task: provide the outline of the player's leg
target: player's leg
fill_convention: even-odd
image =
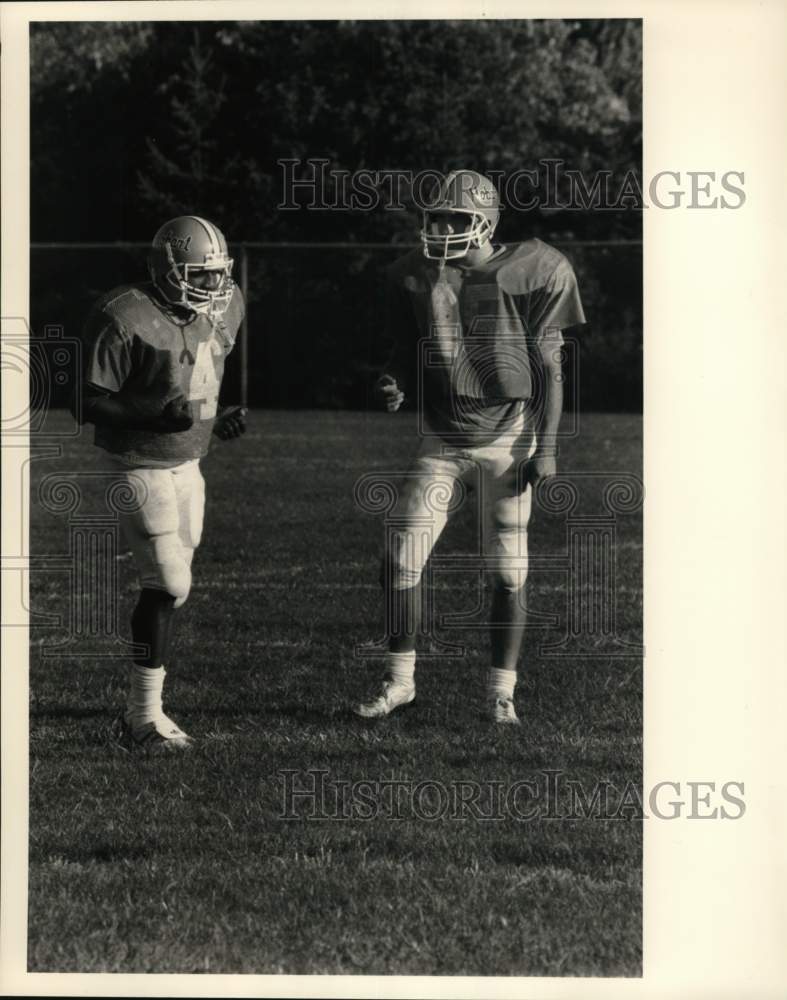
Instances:
[[[154,662],[167,665],[173,637],[174,612],[184,604],[190,590],[192,579],[191,570],[194,552],[201,539],[204,515],[205,497],[204,481],[197,461],[191,461],[167,470],[174,489],[174,501],[177,514],[177,526],[176,530],[179,546],[175,559],[167,566],[157,565],[156,570],[161,577],[163,568],[163,581],[169,588],[165,591],[158,591],[160,608],[163,604],[169,608],[169,613],[164,617],[159,609],[160,626],[157,633],[162,643],[156,648],[161,651]],[[170,535],[175,520],[166,526]]]
[[[356,713],[367,718],[381,717],[388,714],[395,708],[413,701],[415,694],[416,641],[421,628],[423,613],[422,573],[433,548],[442,532],[451,509],[454,487],[459,474],[458,464],[453,460],[434,454],[431,446],[427,445],[417,459],[404,485],[400,499],[389,521],[381,578],[385,608],[386,633],[389,645],[381,691],[377,697],[356,707]]]
[[[183,464],[172,470],[174,480],[178,513],[178,531],[183,559],[190,571],[195,551],[201,541],[204,521],[205,499],[205,483],[197,460]]]
[[[132,635],[134,643],[146,648],[147,654],[137,656],[134,662],[148,668],[154,668],[167,662],[171,635],[175,598],[165,591],[147,587],[143,587],[131,618]]]
[[[177,537],[179,544],[176,560],[163,567],[160,562],[157,568],[160,575],[160,581],[167,586],[167,591],[157,591],[160,626],[158,634],[163,641],[157,661],[161,665],[163,681],[171,650],[175,616],[174,612],[184,604],[189,594],[192,582],[191,570],[194,553],[201,540],[204,518],[205,496],[205,486],[198,461],[194,460],[168,470],[174,490],[177,519]],[[167,611],[162,616],[161,607],[166,607]],[[181,736],[185,735],[175,726]]]
[[[531,512],[532,490],[528,487],[522,490],[518,471],[521,461],[526,460],[526,451],[519,460],[514,453],[510,460],[497,458],[484,468],[482,479],[483,529],[483,548],[492,595],[490,614],[491,667],[487,679],[488,712],[497,722],[518,723],[513,701],[519,660],[527,621],[526,584],[528,568],[528,526]]]
[[[190,555],[184,550],[180,537],[180,515],[175,477],[171,469],[137,468],[121,473],[137,497],[137,509],[120,516],[121,527],[134,556],[141,585],[140,596],[132,616],[132,637],[144,650],[132,664],[125,722],[135,742],[154,748],[183,749],[191,743],[190,739],[163,711],[163,692],[175,610],[185,602],[191,586]]]

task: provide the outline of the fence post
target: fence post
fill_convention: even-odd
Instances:
[[[240,331],[240,377],[241,381],[240,394],[240,402],[243,407],[248,407],[248,313],[249,305],[248,282],[248,250],[245,242],[241,246],[241,254],[240,283],[245,305],[245,312]]]

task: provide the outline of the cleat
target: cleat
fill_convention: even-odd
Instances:
[[[362,703],[353,708],[353,712],[360,717],[370,719],[385,717],[398,708],[412,703],[415,697],[415,685],[402,683],[391,680],[384,680],[382,687],[382,691],[378,697],[368,702]]]
[[[489,720],[498,724],[511,725],[521,725],[521,721],[517,715],[514,706],[513,699],[499,696],[492,696],[488,698],[487,713]]]
[[[192,747],[194,740],[181,730],[175,722],[163,714],[155,720],[135,725],[130,721],[130,716],[126,713],[118,718],[119,734],[121,741],[148,751],[152,753],[185,751]]]

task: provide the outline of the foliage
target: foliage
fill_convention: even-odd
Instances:
[[[623,19],[612,21],[481,21],[48,23],[33,27],[32,50],[34,240],[148,238],[166,213],[186,207],[214,217],[238,239],[390,239],[413,225],[404,212],[279,212],[283,158],[327,157],[332,171],[449,169],[461,165],[507,172],[535,167],[542,158],[560,158],[582,172],[610,169],[620,182],[628,171],[639,171],[641,154],[640,23]],[[560,218],[528,218],[527,225],[538,231],[639,235],[639,213],[572,213]]]
[[[401,209],[283,210],[283,160],[327,159],[325,199],[336,201],[340,172],[446,170],[463,164],[508,175],[552,157],[591,178],[596,170],[610,170],[613,193],[629,173],[638,174],[641,160],[641,25],[637,20],[608,20],[249,22],[41,22],[32,28],[32,232],[34,241],[148,240],[165,218],[191,211],[217,221],[235,245],[238,241],[391,243],[391,251],[255,250],[249,256],[251,402],[268,406],[364,406],[369,375],[378,361],[380,268],[416,234],[408,184],[401,186]],[[609,251],[574,247],[576,239],[640,238],[641,211],[514,210],[508,206],[498,232],[505,242],[536,236],[565,245],[575,265],[592,334],[584,330],[580,402],[584,408],[637,410],[641,404],[641,252],[618,246]],[[75,335],[92,300],[108,287],[145,275],[141,255],[35,252],[32,270],[32,319],[34,330],[54,322]],[[378,193],[387,198],[391,182]]]

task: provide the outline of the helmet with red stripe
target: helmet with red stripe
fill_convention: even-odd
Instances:
[[[234,287],[231,276],[233,262],[229,255],[226,239],[217,227],[205,219],[195,216],[180,216],[169,221],[160,228],[154,237],[148,259],[149,274],[162,295],[171,303],[215,318],[223,313],[229,304]]]

